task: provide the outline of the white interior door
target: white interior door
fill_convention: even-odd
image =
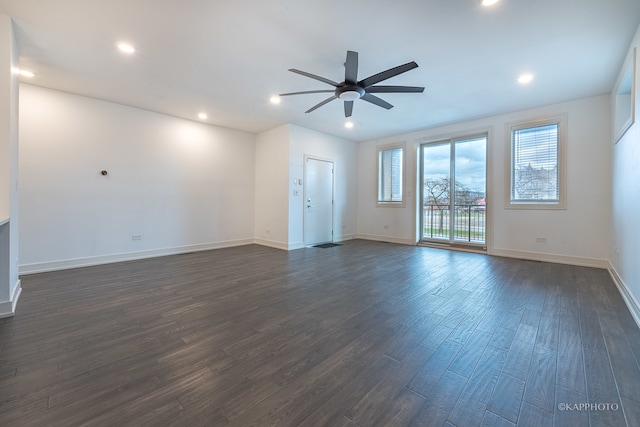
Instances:
[[[307,246],[331,242],[333,242],[333,162],[329,161],[310,158],[306,158],[305,165],[304,198],[304,241]]]

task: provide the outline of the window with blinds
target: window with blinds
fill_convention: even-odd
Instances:
[[[509,204],[514,205],[546,205],[550,207],[563,207],[562,156],[563,139],[562,134],[563,120],[559,118],[553,120],[531,123],[523,123],[511,126],[510,161],[510,173]]]
[[[400,145],[394,147],[378,149],[378,204],[401,204],[404,202],[403,193],[403,149]]]

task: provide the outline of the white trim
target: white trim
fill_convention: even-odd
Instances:
[[[567,210],[566,159],[566,155],[568,136],[568,113],[561,113],[556,115],[541,117],[513,122],[506,124],[506,152],[505,159],[506,163],[505,172],[507,176],[505,178],[505,195],[504,208],[518,210]],[[548,125],[558,123],[557,147],[558,149],[558,192],[559,198],[557,202],[535,201],[511,201],[512,160],[513,131]]]
[[[618,142],[626,132],[635,122],[635,110],[636,74],[636,48],[633,47],[627,57],[612,92],[613,99],[612,106],[612,127],[614,143]],[[617,123],[619,120],[618,116],[620,115],[619,106],[619,93],[620,87],[627,74],[630,74],[631,84],[631,92],[629,95],[629,117],[621,124]]]
[[[413,239],[397,238],[390,236],[377,235],[367,234],[357,234],[355,238],[358,239],[369,240],[383,242],[393,243],[405,245],[411,245],[415,247],[416,243]]]
[[[377,146],[376,149],[376,207],[406,208],[407,199],[406,190],[407,182],[406,178],[407,162],[407,149],[406,147],[407,141],[404,141]],[[402,149],[401,184],[402,188],[401,193],[401,201],[379,201],[380,189],[380,153],[383,151],[398,149],[398,148]]]
[[[22,291],[21,284],[21,280],[18,280],[15,285],[13,293],[10,300],[5,302],[0,303],[0,318],[13,317],[15,314],[17,303]]]
[[[331,229],[332,237],[331,241],[333,241],[335,237],[335,162],[333,159],[325,158],[319,156],[304,154],[303,171],[304,178],[303,185],[303,197],[302,201],[303,211],[303,242],[288,245],[287,250],[298,249],[307,245],[316,244],[314,243],[307,243],[307,237],[306,228],[308,220],[307,207],[306,201],[308,196],[308,184],[309,180],[308,175],[308,167],[307,165],[309,160],[320,161],[330,163],[332,171],[331,178]],[[303,245],[298,247],[299,244]]]
[[[613,264],[609,261],[608,270],[616,286],[632,316],[635,322],[640,329],[640,304],[635,298],[624,281],[618,273]]]
[[[300,249],[307,247],[303,242],[290,243],[286,243],[280,242],[264,239],[255,239],[254,243],[259,245],[273,248],[288,251]],[[341,242],[358,238],[356,235],[351,234],[349,235],[344,235],[334,238],[334,242]]]
[[[343,235],[339,235],[333,240],[336,242],[342,242],[355,239],[357,238],[355,234],[347,234]]]
[[[424,190],[422,181],[424,176],[424,171],[423,150],[425,146],[449,145],[450,151],[450,177],[456,175],[455,166],[455,146],[457,142],[461,142],[473,140],[478,140],[484,138],[485,142],[485,239],[484,244],[480,245],[486,247],[491,243],[490,234],[493,227],[491,227],[491,213],[493,210],[489,204],[491,190],[490,185],[490,158],[490,146],[491,128],[487,128],[485,131],[477,133],[462,133],[454,137],[444,138],[428,141],[418,144],[416,153],[417,159],[417,178],[416,183],[417,187],[416,192],[417,195],[416,200],[417,216],[416,220],[417,228],[415,235],[418,243],[428,245],[433,242],[437,246],[438,242],[422,239],[424,195]],[[453,231],[453,217],[451,217],[449,227]],[[456,242],[452,242],[446,241],[446,244],[455,244]],[[450,181],[450,185],[454,186],[454,182]],[[452,193],[453,187],[448,192]]]
[[[288,251],[289,247],[288,243],[276,241],[265,239],[256,239],[255,238],[254,243],[259,245],[273,248]]]
[[[184,246],[116,254],[64,260],[20,265],[19,270],[20,274],[28,274],[68,269],[135,260],[178,254],[216,249],[230,247],[241,246],[256,243],[254,239],[242,239],[236,240]]]
[[[602,268],[607,269],[609,264],[606,259],[589,258],[555,254],[513,250],[494,248],[490,250],[488,249],[488,253],[489,255],[520,259],[555,263],[589,267]]]
[[[294,250],[301,249],[305,247],[305,244],[302,242],[297,242],[295,243],[288,243],[287,248],[288,251]]]

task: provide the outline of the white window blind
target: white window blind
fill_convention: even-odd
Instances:
[[[559,142],[559,123],[550,123],[539,126],[513,129],[511,133],[511,182],[510,197],[512,203],[525,203],[558,204],[560,200]]]
[[[402,170],[403,166],[403,150],[401,146],[395,148],[379,150],[378,179],[378,203],[401,203],[403,200],[402,178],[403,174]]]

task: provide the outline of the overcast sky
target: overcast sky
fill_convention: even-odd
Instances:
[[[456,142],[456,160],[455,165],[457,181],[472,190],[485,191],[486,185],[486,142],[485,138]],[[429,146],[424,150],[424,179],[438,179],[449,176],[450,164],[450,144],[445,144]]]

